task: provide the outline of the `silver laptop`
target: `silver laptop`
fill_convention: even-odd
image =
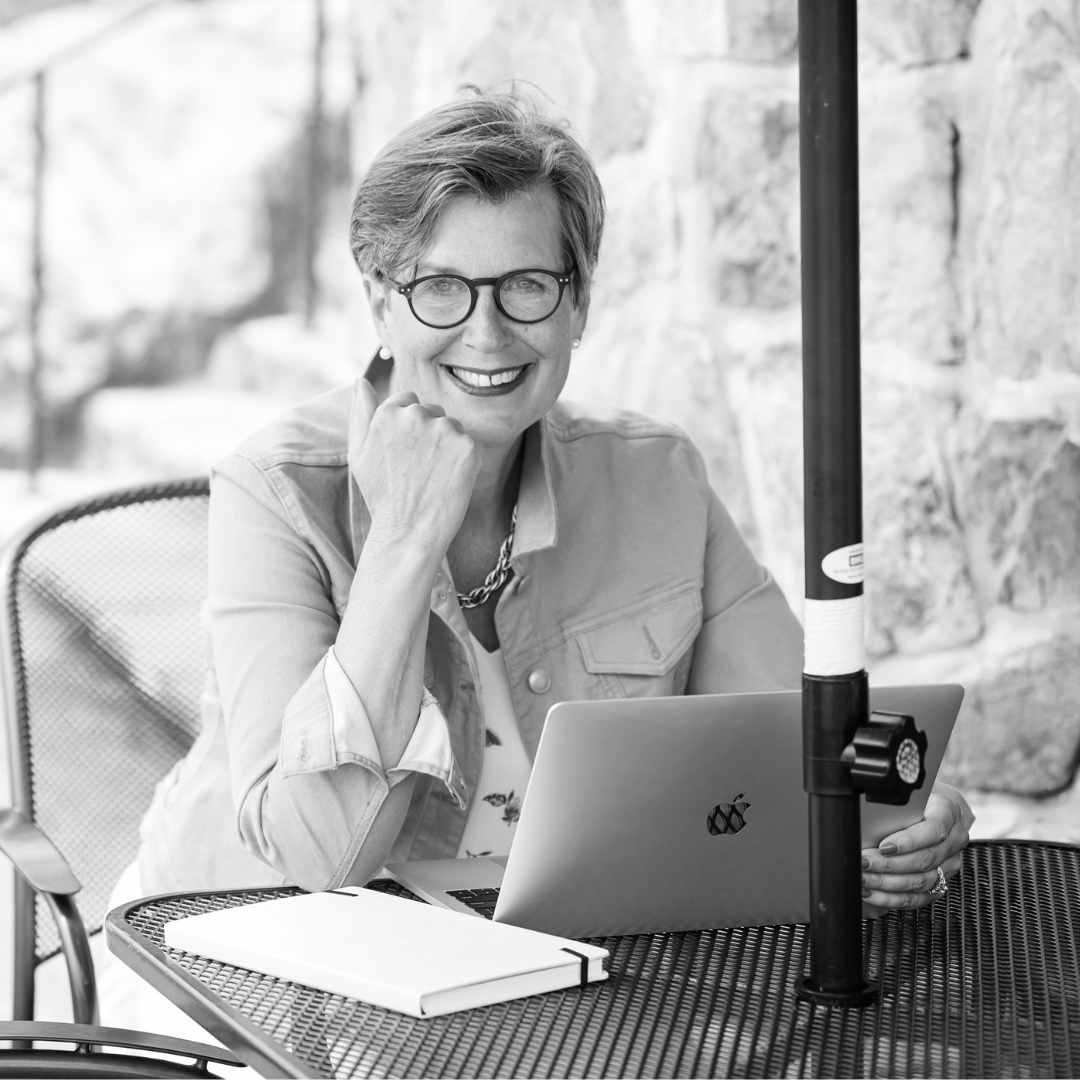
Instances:
[[[808,921],[808,801],[802,785],[801,692],[789,692],[557,703],[547,716],[509,857],[454,859],[389,864],[386,872],[430,903],[477,915],[476,905],[496,920],[570,938]],[[904,807],[862,801],[862,840],[865,848],[921,818],[965,691],[955,684],[870,689],[871,708],[909,714],[928,737],[925,781]]]

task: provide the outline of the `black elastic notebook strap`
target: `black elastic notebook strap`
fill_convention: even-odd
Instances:
[[[572,949],[562,947],[562,951],[565,951],[579,958],[580,962],[580,987],[583,988],[587,986],[588,982],[588,970],[589,958],[586,956]]]

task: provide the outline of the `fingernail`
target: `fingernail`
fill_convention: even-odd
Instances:
[[[870,868],[870,862],[868,858],[864,857],[861,860],[861,868],[865,870]]]
[[[861,878],[861,884],[864,886],[868,885],[867,884],[867,880],[865,875],[864,874]]]
[[[899,850],[896,844],[889,842],[879,844],[879,850],[883,855],[888,856],[895,855]]]
[[[862,898],[868,898],[871,894],[871,890],[864,887],[861,892]]]

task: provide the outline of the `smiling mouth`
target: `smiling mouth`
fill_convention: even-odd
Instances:
[[[477,389],[489,389],[507,387],[519,380],[528,365],[523,365],[519,367],[510,368],[488,374],[457,367],[447,366],[447,370],[459,381],[469,387]]]

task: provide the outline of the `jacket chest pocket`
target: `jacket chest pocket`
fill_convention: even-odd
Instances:
[[[580,631],[574,635],[585,669],[597,678],[608,697],[670,696],[683,693],[687,682],[694,641],[702,625],[702,603],[699,589],[695,587],[675,596]]]

